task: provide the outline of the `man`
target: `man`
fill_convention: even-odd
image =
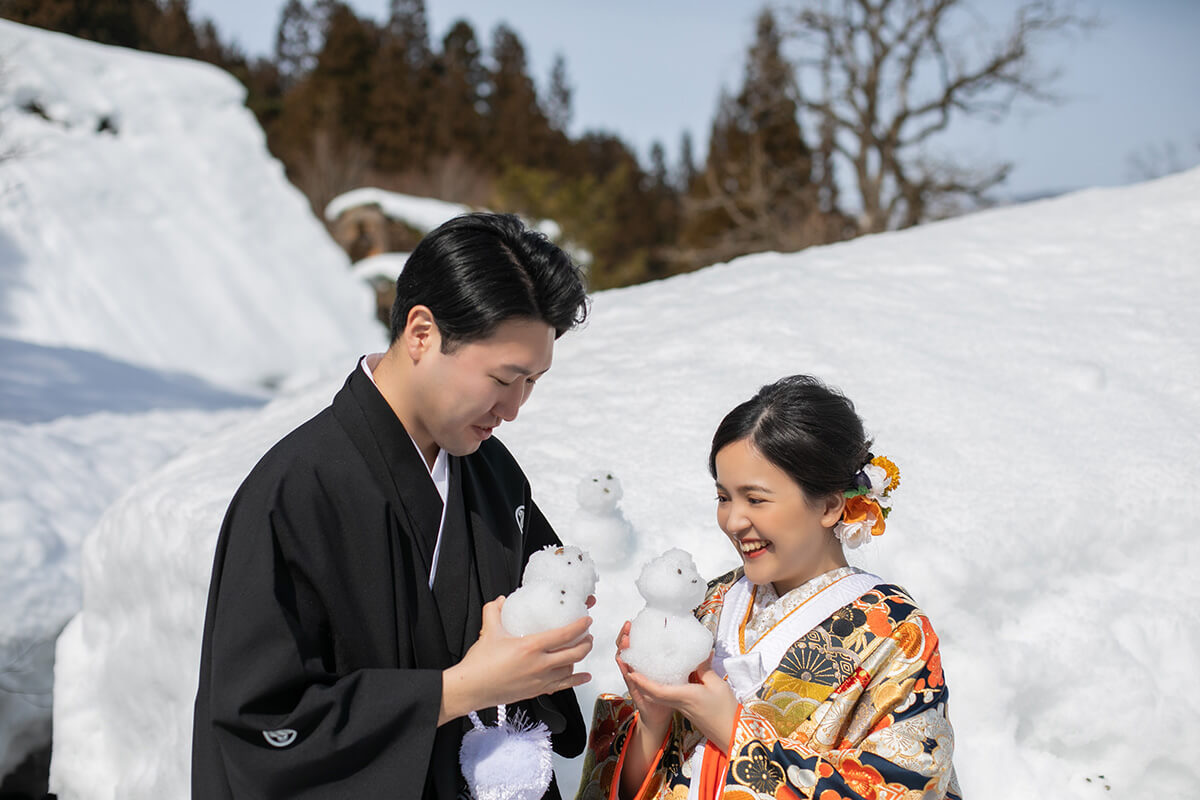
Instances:
[[[194,798],[454,798],[465,788],[457,758],[468,712],[505,704],[549,725],[555,751],[570,758],[582,751],[587,734],[572,688],[591,678],[572,669],[591,649],[588,617],[553,631],[519,638],[505,634],[498,620],[502,597],[517,587],[528,555],[559,540],[530,497],[529,485],[514,459],[492,435],[496,426],[514,419],[536,383],[550,369],[554,340],[586,317],[586,295],[578,270],[562,251],[509,215],[472,214],[452,219],[420,241],[398,278],[388,352],[362,358],[329,407],[276,444],[253,469],[232,500],[218,540],[208,604],[194,721],[192,789]],[[553,782],[546,796],[560,797]]]

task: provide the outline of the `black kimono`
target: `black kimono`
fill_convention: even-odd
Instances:
[[[500,443],[490,438],[468,457],[449,457],[449,491],[434,588],[427,581],[443,505],[424,461],[397,417],[361,368],[356,368],[330,406],[279,442],[256,465],[230,503],[218,541],[208,602],[193,729],[192,798],[455,798],[465,787],[458,765],[458,747],[469,724],[464,718],[438,728],[442,670],[458,662],[480,633],[482,604],[517,587],[529,554],[559,540],[531,499],[529,486],[517,463]],[[585,727],[572,689],[514,705],[550,726],[554,751],[568,758],[580,754],[586,741]],[[560,797],[554,782],[546,796]]]

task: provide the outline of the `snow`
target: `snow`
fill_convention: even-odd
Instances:
[[[244,419],[268,400],[267,385],[298,387],[362,350],[381,347],[387,336],[372,320],[373,293],[349,272],[347,261],[266,151],[262,133],[242,104],[243,90],[230,76],[207,65],[97,45],[0,20],[0,148],[8,157],[0,163],[0,509],[0,778],[50,739],[55,638],[80,607],[84,539],[110,505],[131,486],[184,449]]]
[[[596,692],[621,688],[610,642],[642,605],[633,587],[642,563],[674,545],[689,550],[706,578],[735,566],[737,557],[717,529],[706,459],[710,436],[721,416],[765,382],[799,370],[817,374],[849,393],[876,439],[875,451],[895,459],[903,475],[886,535],[850,554],[853,562],[911,590],[940,633],[958,743],[956,763],[966,794],[986,800],[1028,796],[1183,798],[1197,785],[1200,701],[1185,689],[1200,646],[1193,608],[1200,595],[1192,570],[1200,554],[1194,531],[1200,475],[1200,323],[1190,309],[1200,298],[1200,169],[1125,189],[1097,190],[789,255],[762,254],[656,283],[598,293],[587,328],[560,339],[554,367],[515,423],[500,432],[531,478],[537,501],[568,543],[578,481],[600,464],[623,478],[623,511],[639,536],[626,565],[602,570],[592,614],[597,647],[582,667],[596,676],[579,694],[588,710]],[[58,640],[53,788],[63,798],[186,797],[188,731],[211,555],[224,506],[243,475],[269,445],[329,401],[340,375],[275,401],[236,426],[208,437],[135,486],[106,513],[84,547],[84,608]],[[558,760],[560,783],[571,792],[580,763]]]
[[[421,233],[427,233],[453,217],[476,210],[469,206],[431,198],[408,195],[373,187],[363,187],[351,190],[336,197],[326,206],[325,217],[330,222],[336,221],[341,214],[350,209],[361,206],[378,205],[382,213],[388,218],[402,221]],[[562,235],[561,227],[554,220],[532,220],[531,226],[553,241],[560,242]]]
[[[598,647],[582,666],[596,676],[579,694],[588,711],[597,692],[620,689],[611,642],[642,604],[633,586],[643,562],[675,545],[690,551],[706,578],[735,566],[737,557],[717,529],[706,452],[718,419],[760,385],[791,372],[812,372],[846,391],[903,477],[885,535],[850,554],[852,562],[910,589],[941,634],[961,783],[970,798],[1191,797],[1200,778],[1200,699],[1187,689],[1200,649],[1197,517],[1200,474],[1200,269],[1200,169],[1128,188],[1096,190],[788,255],[762,254],[652,284],[598,293],[588,326],[559,340],[554,367],[515,423],[499,432],[529,474],[538,503],[569,544],[578,482],[601,467],[622,477],[622,511],[637,535],[626,563],[600,569],[593,629]],[[21,155],[0,165],[0,709],[0,774],[48,735],[54,658],[52,790],[64,799],[187,798],[191,716],[207,585],[219,522],[238,482],[271,444],[329,402],[357,355],[383,346],[369,296],[270,158],[231,78],[203,65],[104,47],[0,22],[6,77],[0,89],[0,132]],[[560,783],[571,794],[580,762],[557,760]],[[51,120],[19,110],[33,100]]]
[[[428,232],[449,219],[472,210],[469,206],[435,199],[402,194],[372,187],[361,187],[335,197],[325,208],[325,218],[332,223],[345,211],[359,206],[378,205],[385,216],[402,221],[421,232]]]
[[[302,195],[288,184],[280,164],[266,155],[264,134],[243,104],[244,90],[230,75],[210,65],[105,46],[0,21],[0,55],[5,67],[0,89],[0,126],[5,150],[16,154],[0,166],[0,336],[48,345],[82,348],[143,366],[183,371],[240,389],[270,384],[300,368],[341,362],[347,340],[366,341],[374,329],[372,291],[360,282],[345,279],[349,261],[312,216]],[[35,102],[42,115],[24,110]],[[99,131],[104,120],[116,131]]]

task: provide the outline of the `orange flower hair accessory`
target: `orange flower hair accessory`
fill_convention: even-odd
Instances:
[[[882,535],[887,527],[885,521],[890,511],[891,503],[890,493],[900,484],[900,473],[894,462],[885,457],[879,456],[873,458],[859,470],[855,477],[855,487],[844,492],[846,501],[841,520],[835,525],[834,532],[838,539],[846,546],[852,549],[859,547],[873,536]]]

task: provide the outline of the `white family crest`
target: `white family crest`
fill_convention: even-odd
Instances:
[[[263,731],[263,735],[267,742],[274,747],[279,748],[283,748],[292,744],[297,739],[297,732],[293,729],[280,729],[272,731]]]
[[[525,510],[525,506],[523,504],[515,508],[515,519],[519,530],[524,531]]]

